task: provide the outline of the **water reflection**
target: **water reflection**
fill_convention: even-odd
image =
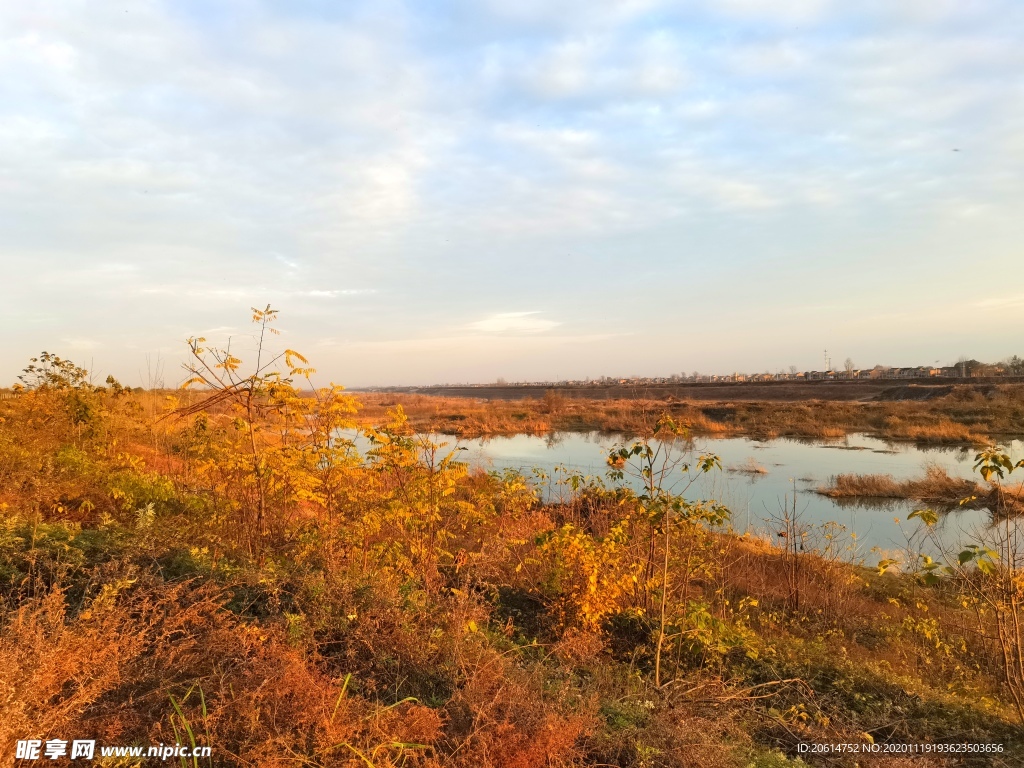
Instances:
[[[697,454],[709,452],[719,455],[726,470],[702,477],[686,495],[693,499],[715,499],[731,509],[733,531],[775,539],[780,509],[790,508],[795,497],[798,515],[817,548],[824,540],[832,550],[843,548],[845,558],[874,564],[879,558],[912,551],[938,554],[938,548],[952,549],[978,539],[988,528],[989,518],[987,511],[954,509],[934,529],[937,542],[928,541],[920,523],[907,517],[919,504],[911,501],[887,499],[830,499],[814,492],[837,474],[888,474],[898,481],[921,477],[929,464],[941,467],[953,477],[976,478],[973,472],[974,449],[959,447],[925,448],[903,443],[892,443],[861,435],[851,435],[841,440],[825,442],[802,439],[754,440],[742,438],[700,438],[678,446]],[[628,437],[595,433],[564,433],[542,437],[524,435],[460,441],[473,465],[493,469],[515,468],[527,472],[537,466],[550,478],[557,467],[591,476],[605,477],[607,452],[614,444],[631,441]],[[1007,447],[1017,460],[1023,454],[1019,440]]]
[[[777,542],[781,515],[795,507],[806,545],[844,559],[873,565],[883,558],[912,562],[922,552],[935,556],[990,537],[990,517],[986,510],[956,508],[941,516],[930,537],[920,522],[907,517],[922,504],[908,500],[859,498],[832,499],[814,492],[838,474],[885,474],[899,481],[920,478],[929,466],[941,467],[953,478],[978,479],[973,470],[975,449],[959,447],[924,448],[904,443],[892,443],[859,434],[832,441],[800,439],[755,440],[744,438],[703,438],[674,441],[673,450],[718,454],[726,471],[703,475],[685,494],[692,499],[713,499],[731,509],[730,529]],[[627,436],[592,432],[462,439],[447,435],[434,436],[450,448],[465,448],[462,458],[475,467],[487,470],[515,469],[530,477],[539,469],[538,483],[550,500],[566,497],[567,489],[556,482],[570,473],[605,481],[608,452],[613,446],[633,441]],[[1018,439],[1006,446],[1015,462],[1024,456],[1024,447]]]

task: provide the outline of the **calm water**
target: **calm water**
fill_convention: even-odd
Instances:
[[[919,505],[914,502],[838,502],[812,492],[838,473],[888,474],[898,479],[919,478],[930,464],[944,467],[951,476],[973,477],[974,449],[924,449],[904,444],[892,444],[862,435],[852,435],[842,442],[758,441],[742,438],[704,439],[695,441],[691,454],[714,453],[721,458],[724,469],[701,478],[684,494],[691,499],[716,499],[732,510],[732,528],[772,539],[779,530],[784,507],[792,510],[795,486],[796,510],[800,520],[807,528],[807,546],[833,546],[844,558],[874,565],[879,559],[917,550],[937,554],[936,544],[926,541],[919,523],[906,517]],[[458,441],[455,437],[435,438],[466,449],[462,457],[476,467],[494,470],[513,468],[529,475],[535,467],[552,476],[558,465],[587,474],[605,476],[607,451],[623,438],[601,434],[562,433],[546,437],[522,435]],[[982,510],[955,511],[942,517],[936,530],[943,547],[953,548],[977,540],[985,533],[989,516]],[[1016,440],[1008,447],[1016,460],[1024,456],[1024,446]],[[549,480],[545,488],[549,497],[560,492]],[[767,472],[755,475],[746,470],[756,465]]]

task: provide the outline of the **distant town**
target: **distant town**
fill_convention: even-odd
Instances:
[[[785,371],[754,373],[704,374],[697,371],[658,377],[616,377],[604,376],[595,378],[540,381],[508,381],[502,378],[486,383],[449,383],[430,385],[436,387],[569,387],[642,386],[701,383],[850,380],[978,379],[983,378],[1024,376],[1024,359],[1014,356],[1001,362],[989,363],[963,359],[952,365],[901,367],[878,365],[868,368],[858,368],[849,360],[840,368],[800,371],[794,366]],[[404,389],[391,387],[368,387],[369,390]]]

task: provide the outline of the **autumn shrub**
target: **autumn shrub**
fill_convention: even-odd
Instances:
[[[218,590],[187,583],[171,586],[152,582],[140,587],[138,575],[112,573],[76,616],[69,616],[63,593],[56,589],[6,617],[0,649],[0,695],[6,713],[0,724],[0,748],[8,749],[16,738],[96,738],[107,743],[175,743],[185,722],[203,742],[214,745],[221,760],[234,756],[241,764],[289,765],[297,754],[336,765],[359,755],[374,755],[375,765],[429,765],[430,744],[441,736],[442,715],[416,703],[390,708],[347,692],[341,682],[325,675],[287,642],[279,628],[253,626],[225,611]]]
[[[986,581],[968,558],[958,581],[941,584],[852,566],[837,555],[837,543],[802,553],[727,532],[728,510],[669,489],[720,468],[714,456],[693,456],[690,429],[786,430],[777,410],[752,403],[720,413],[682,402],[653,417],[659,404],[606,402],[599,419],[634,430],[615,447],[602,477],[560,468],[548,476],[472,470],[454,439],[420,430],[420,419],[457,416],[432,402],[377,396],[381,418],[353,439],[354,404],[338,387],[300,388],[310,372],[291,349],[275,366],[244,373],[244,363],[224,354],[195,369],[211,378],[189,393],[137,393],[118,386],[91,387],[73,364],[46,359],[54,374],[33,372],[27,392],[0,405],[0,751],[19,739],[96,736],[108,743],[175,743],[187,733],[214,747],[214,765],[539,768],[609,765],[649,768],[785,766],[801,740],[943,739],[954,733],[1021,744],[995,635],[1018,611],[979,609],[983,596],[1010,595],[1014,580]],[[506,422],[595,424],[586,402],[516,403],[521,420],[500,404],[474,403],[463,424],[508,429]],[[867,412],[855,403],[829,416],[827,403],[802,405],[800,428],[838,429]],[[887,430],[920,423],[919,404],[893,404]]]

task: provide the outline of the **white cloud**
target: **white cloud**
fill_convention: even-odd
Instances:
[[[462,0],[475,11],[482,9],[504,23],[512,22],[548,29],[564,30],[582,27],[606,27],[626,23],[643,15],[671,5],[667,0],[482,0]]]
[[[82,337],[69,337],[61,339],[63,344],[77,351],[87,351],[96,349],[102,346],[102,343],[94,339]]]
[[[291,295],[315,298],[335,298],[341,296],[351,296],[368,295],[377,293],[376,289],[332,289],[328,290],[316,289],[291,292]]]
[[[544,333],[556,327],[561,323],[538,317],[539,312],[512,312],[494,314],[468,325],[470,329],[488,334],[510,334],[515,335]]]
[[[750,262],[774,260],[778,273],[795,274],[792,305],[826,294],[866,259],[922,266],[943,250],[943,268],[907,270],[904,276],[940,292],[948,283],[977,296],[990,289],[970,259],[1000,264],[1001,281],[1024,280],[1016,254],[1024,179],[1024,106],[1018,73],[1024,70],[1024,5],[1003,0],[867,0],[859,5],[826,0],[668,2],[660,0],[493,0],[459,3],[442,16],[431,4],[328,4],[319,10],[241,0],[214,11],[200,3],[72,1],[56,4],[7,3],[0,6],[0,210],[4,211],[0,314],[24,332],[14,343],[46,349],[48,337],[79,338],[85,316],[97,350],[156,349],[189,328],[228,324],[270,300],[309,346],[330,327],[352,328],[353,344],[437,344],[439,361],[478,353],[491,339],[507,350],[601,336],[606,306],[651,306],[650,285],[662,296],[667,329],[685,316],[675,291],[699,291],[728,274],[747,305],[771,317],[777,302],[749,287]],[[485,313],[515,305],[560,307],[575,333],[539,312]],[[850,291],[862,303],[895,279],[879,265],[877,278]],[[444,329],[433,342],[409,338],[409,327]],[[850,252],[833,263],[812,259],[850,243]],[[668,331],[658,331],[661,350],[677,343]]]
[[[1024,307],[1024,294],[988,298],[974,303],[974,307],[985,309],[998,309],[1016,307]]]
[[[580,344],[595,344],[628,335],[605,333],[566,335],[545,335],[534,337],[530,334],[514,333],[508,334],[498,333],[482,335],[429,336],[380,340],[362,340],[326,338],[319,341],[316,346],[327,348],[342,348],[355,352],[364,352],[376,354],[420,354],[443,353],[459,355],[475,355],[484,351],[492,355],[499,355],[503,352],[527,352],[543,349],[553,349]]]
[[[710,0],[708,7],[733,17],[777,24],[810,23],[822,19],[834,4],[834,0],[775,0],[769,3],[762,0]]]

